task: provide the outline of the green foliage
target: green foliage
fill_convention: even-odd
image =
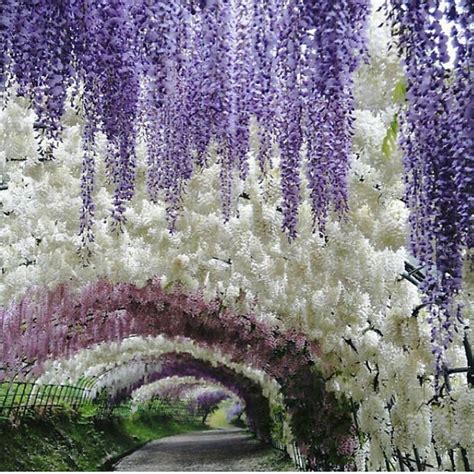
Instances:
[[[284,408],[280,405],[274,405],[274,403],[271,407],[272,421],[272,427],[271,429],[272,439],[276,441],[285,442],[283,426],[284,422],[285,414]]]
[[[213,411],[209,416],[207,420],[207,425],[212,428],[225,429],[229,428],[234,425],[227,420],[227,412],[235,402],[231,399],[223,401],[219,406],[217,410]]]
[[[398,117],[397,112],[393,117],[391,122],[388,128],[382,144],[382,153],[385,159],[389,159],[392,155],[396,148],[397,144],[397,137],[399,128]],[[400,79],[395,85],[392,92],[392,101],[396,104],[401,106],[405,103],[406,99],[406,83],[404,79]]]
[[[159,420],[152,414],[145,412],[124,417],[115,417],[99,420],[93,417],[94,412],[87,413],[88,416],[83,416],[64,408],[59,408],[48,414],[41,416],[30,412],[19,426],[14,426],[5,420],[0,422],[0,471],[30,471],[34,470],[51,471],[98,471],[105,461],[140,445],[149,440],[197,429],[202,429],[202,425],[179,424],[171,420]]]
[[[387,160],[391,157],[397,145],[398,125],[398,116],[399,115],[395,114],[388,128],[382,144],[382,151],[383,155]]]
[[[402,104],[405,102],[406,98],[406,83],[404,79],[400,79],[395,85],[392,94],[392,99],[395,104]]]

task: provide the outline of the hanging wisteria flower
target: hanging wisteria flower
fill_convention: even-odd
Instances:
[[[39,131],[40,141],[40,151],[45,158],[50,158],[52,150],[59,139],[59,135],[66,96],[66,91],[73,75],[72,62],[72,36],[68,22],[69,6],[67,2],[20,0],[9,5],[9,1],[5,6],[4,16],[2,22],[9,36],[4,38],[2,47],[10,48],[11,61],[5,58],[5,50],[2,54],[2,65],[8,64],[18,87],[17,94],[30,96],[37,117],[36,127]],[[4,79],[6,71],[2,69],[2,75]]]
[[[404,160],[406,189],[406,202],[410,210],[410,250],[423,266],[426,276],[423,286],[425,297],[424,304],[429,307],[429,320],[432,328],[431,339],[438,379],[446,367],[445,352],[453,340],[454,332],[458,330],[461,308],[456,304],[455,297],[461,289],[464,255],[472,230],[468,215],[472,207],[472,197],[470,165],[469,141],[466,136],[470,127],[466,113],[467,99],[470,94],[470,86],[466,78],[466,56],[468,48],[467,39],[460,38],[458,31],[464,36],[469,16],[469,7],[461,8],[457,14],[454,2],[447,12],[455,24],[453,28],[454,43],[457,48],[454,71],[449,72],[448,37],[442,25],[445,12],[441,5],[426,3],[392,1],[392,8],[389,13],[398,45],[403,54],[408,86],[407,95],[408,102],[402,146],[405,152]]]
[[[262,172],[266,173],[275,136],[280,146],[284,227],[290,239],[295,238],[300,194],[301,146],[306,139],[309,150],[308,176],[313,197],[313,216],[323,226],[330,203],[341,213],[347,208],[346,178],[350,152],[351,75],[357,64],[357,54],[364,42],[362,32],[366,9],[365,2],[325,3],[317,8],[311,2],[271,0],[263,2],[236,2],[212,0],[204,2],[100,0],[68,0],[64,2],[21,0],[2,4],[4,15],[0,27],[3,47],[0,58],[1,88],[5,87],[7,76],[11,76],[19,94],[29,96],[38,118],[36,128],[49,140],[43,148],[49,157],[59,140],[67,90],[73,85],[72,95],[80,94],[80,110],[85,119],[83,183],[80,232],[86,255],[93,238],[93,167],[91,158],[96,134],[103,131],[108,141],[107,167],[109,180],[115,185],[112,214],[114,228],[122,229],[127,205],[135,189],[136,142],[139,125],[148,144],[148,188],[151,201],[166,200],[169,228],[175,229],[185,185],[194,170],[209,162],[211,148],[215,151],[221,168],[221,205],[225,221],[230,219],[236,171],[244,180],[248,172],[249,131],[252,115],[257,119],[259,138],[258,158]],[[316,147],[332,148],[337,159],[330,159],[326,149],[320,159]],[[305,121],[309,123],[308,132],[303,132]]]
[[[294,239],[296,235],[297,217],[300,198],[300,150],[303,142],[302,129],[302,105],[299,90],[300,85],[298,80],[300,70],[302,21],[300,8],[291,2],[282,14],[280,34],[278,50],[281,91],[279,99],[280,107],[280,120],[278,138],[281,155],[281,183],[283,206],[283,220],[282,227],[287,232],[290,239]]]
[[[0,229],[2,273],[0,285],[2,368],[0,378],[42,374],[45,382],[100,375],[100,386],[113,393],[112,403],[123,399],[151,376],[145,365],[158,377],[194,372],[207,379],[214,368],[227,368],[218,379],[234,383],[236,373],[247,377],[272,401],[276,392],[284,413],[284,438],[296,441],[316,468],[333,468],[356,447],[357,467],[383,470],[397,462],[397,451],[410,463],[415,445],[422,463],[451,468],[449,448],[472,459],[471,398],[464,373],[450,376],[450,397],[434,396],[430,329],[415,286],[398,278],[409,255],[403,248],[407,211],[403,197],[402,163],[393,135],[412,130],[411,140],[429,136],[433,140],[410,157],[418,182],[428,186],[433,220],[425,224],[417,217],[429,215],[421,188],[411,209],[417,242],[426,242],[423,231],[429,229],[439,251],[416,245],[441,263],[425,266],[438,293],[428,292],[424,303],[432,306],[435,341],[443,346],[447,335],[454,339],[444,356],[450,367],[466,367],[462,327],[455,329],[432,302],[442,303],[440,280],[448,292],[461,283],[449,280],[465,251],[453,250],[450,236],[469,225],[471,191],[468,66],[471,51],[468,40],[469,10],[465,1],[442,2],[441,24],[447,17],[456,58],[430,75],[421,68],[429,60],[423,56],[409,82],[408,101],[431,111],[413,128],[390,96],[394,84],[404,83],[395,47],[387,50],[388,32],[380,12],[372,12],[370,64],[361,63],[354,76],[354,102],[350,72],[360,63],[366,2],[253,1],[229,2],[230,8],[222,12],[223,2],[133,1],[113,4],[124,13],[103,30],[123,48],[119,52],[105,44],[99,28],[107,23],[100,9],[112,2],[64,1],[72,48],[70,81],[74,110],[69,105],[54,143],[55,162],[38,161],[32,124],[39,131],[50,122],[37,120],[34,101],[12,97],[0,113],[0,166],[7,176],[0,191],[3,219]],[[135,130],[147,145],[138,140],[135,197],[125,205],[128,224],[120,235],[110,234],[107,221],[116,186],[101,186],[106,160],[112,183],[122,171],[110,160],[120,137],[108,138],[109,159],[105,156],[103,110],[112,110],[107,90],[108,68],[121,63],[134,68],[138,80]],[[15,67],[14,45],[29,18],[11,13],[24,2],[2,1],[0,64],[7,90],[35,98],[30,84],[36,71]],[[292,91],[299,103],[300,149],[287,160],[278,148],[297,127],[281,128],[286,109],[283,68],[288,58],[279,54],[288,40],[278,32],[289,26],[285,11],[297,18],[298,74]],[[281,231],[280,163],[295,158],[285,170],[285,190],[298,173],[307,172],[299,193],[289,200],[300,238],[288,243],[289,228]],[[430,15],[441,15],[430,2],[426,22],[403,18],[427,44],[444,32]],[[77,216],[80,211],[83,245],[99,249],[86,267],[77,264]],[[222,198],[231,184],[235,196],[227,223],[221,218]],[[107,117],[109,134],[126,126],[124,120]],[[238,136],[236,123],[253,123],[247,150],[246,129]],[[444,180],[453,194],[451,216],[444,201]],[[348,151],[337,161],[324,142]],[[348,196],[343,180],[353,149]],[[442,96],[434,101],[429,89],[443,83]],[[249,176],[245,183],[232,182],[229,172]],[[400,2],[400,8],[420,6],[423,16],[425,2]],[[351,419],[359,426],[360,444],[354,443]],[[351,412],[343,402],[341,420],[337,399],[354,401]],[[440,62],[443,41],[436,40],[435,62]],[[226,106],[216,111],[210,97],[220,97]],[[459,293],[459,301],[470,301],[468,284]],[[413,163],[430,152],[430,166]],[[472,314],[466,304],[463,316],[471,327]],[[226,27],[217,24],[212,16],[229,19]],[[121,55],[130,45],[133,64]],[[341,221],[331,209],[348,210]],[[388,153],[384,147],[387,136],[394,142]],[[115,38],[115,28],[132,36]],[[26,61],[32,62],[30,51],[24,44]],[[426,101],[415,95],[428,89]],[[322,98],[332,86],[332,100]],[[210,76],[207,64],[218,64]],[[160,358],[171,352],[163,368]],[[197,342],[183,342],[183,333]],[[145,176],[151,201],[146,201]],[[184,351],[200,361],[188,360]],[[317,161],[326,151],[328,160]],[[444,277],[436,268],[448,269]]]
[[[306,172],[311,193],[311,201],[316,227],[324,231],[329,208],[332,204],[339,214],[343,214],[347,209],[348,192],[347,187],[347,178],[351,155],[353,98],[352,93],[352,76],[365,52],[365,37],[369,7],[368,1],[351,0],[338,2],[326,1],[315,2],[309,1],[305,2],[303,16],[306,29],[303,41],[305,48],[302,64],[303,94],[306,115],[304,131],[307,148],[307,159]]]

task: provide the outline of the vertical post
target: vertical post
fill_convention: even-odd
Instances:
[[[22,389],[21,392],[17,406],[17,408],[14,415],[15,419],[19,414],[21,410],[23,401],[23,397],[25,393],[27,385],[27,383],[22,383],[24,382],[20,383]]]
[[[15,389],[13,393],[11,402],[7,416],[11,416],[10,415],[14,407],[15,401],[16,396],[18,391],[19,385],[19,383],[17,382],[13,382],[15,385]]]
[[[82,396],[83,394],[83,389],[82,389],[78,387],[72,387],[70,393],[69,402],[72,408],[75,409],[80,405]]]
[[[53,389],[53,394],[51,397],[51,405],[52,407],[57,406],[58,402],[58,395],[59,385],[54,385]]]
[[[400,471],[403,472],[405,471],[404,464],[403,460],[402,455],[399,449],[397,447],[396,452],[399,463]]]
[[[474,385],[474,364],[472,350],[466,334],[465,335],[463,341],[463,343],[465,350],[468,367],[467,378],[468,385]]]
[[[79,385],[74,387],[72,394],[72,396],[71,403],[74,408],[76,408],[84,404],[86,398],[87,390],[87,389],[82,386],[82,384]]]
[[[12,380],[8,382],[8,388],[7,388],[4,400],[2,407],[2,412],[5,407],[5,410],[6,412],[6,408],[10,408],[9,407],[7,404],[8,397],[14,384],[14,383]],[[8,414],[7,415],[8,417]]]
[[[447,392],[451,392],[451,386],[449,378],[449,371],[447,366],[444,367],[443,375]]]
[[[74,389],[68,385],[66,385],[64,386],[66,390],[65,393],[63,400],[66,405],[70,404],[72,393],[74,393]]]
[[[418,471],[422,471],[424,470],[424,466],[422,464],[419,455],[419,453],[415,445],[413,445],[413,450],[414,452],[417,469]]]
[[[30,401],[34,386],[34,383],[29,383],[28,385],[30,389],[28,393],[28,394],[22,415],[21,414],[22,419],[26,414],[28,410],[30,403]]]
[[[38,404],[37,406],[41,408],[44,404],[45,400],[45,394],[47,387],[47,386],[43,384],[39,384],[41,385],[38,385],[38,394],[37,396]]]
[[[9,383],[6,391],[1,404],[0,407],[0,416],[3,412],[3,410],[5,406],[9,391],[10,387],[10,385]],[[2,385],[8,385],[0,382],[0,387],[2,387]]]
[[[63,385],[60,385],[59,390],[57,404],[60,405],[61,405],[64,400],[63,399],[63,392],[65,388],[67,394],[67,386]]]
[[[467,454],[467,452],[465,448],[461,447],[460,449],[464,465],[466,472],[470,472],[471,470],[469,460]]]
[[[35,395],[32,405],[33,410],[34,409],[36,405],[37,400],[39,396],[40,389],[38,384],[34,383],[32,388],[32,392],[36,388]]]
[[[49,405],[50,398],[52,391],[52,390],[54,386],[50,384],[45,387],[49,388],[48,392],[47,392],[45,404],[45,409],[47,409]]]
[[[432,439],[432,443],[435,454],[436,459],[438,466],[439,470],[440,469],[442,465],[442,461],[437,449],[436,450],[436,445],[434,443],[434,439]]]
[[[448,452],[451,463],[452,469],[454,471],[456,471],[455,461],[454,457],[454,453],[452,449],[449,449]]]

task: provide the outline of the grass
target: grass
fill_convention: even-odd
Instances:
[[[202,425],[187,423],[177,423],[169,419],[159,418],[151,412],[141,412],[131,415],[100,420],[90,416],[80,416],[65,409],[59,409],[45,416],[29,415],[17,428],[6,421],[0,422],[0,471],[96,471],[101,469],[105,461],[140,446],[149,440],[197,429],[203,429]]]
[[[212,428],[225,429],[232,427],[232,426],[228,421],[226,416],[229,406],[234,402],[228,403],[228,399],[220,404],[219,408],[208,416],[207,425]]]

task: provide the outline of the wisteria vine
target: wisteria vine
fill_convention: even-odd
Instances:
[[[472,106],[472,86],[469,76],[469,65],[472,61],[472,39],[468,33],[474,19],[473,7],[466,2],[448,1],[444,7],[440,3],[392,0],[389,15],[397,43],[403,55],[406,75],[408,108],[404,120],[404,133],[402,137],[405,170],[406,202],[410,210],[410,248],[423,267],[426,277],[422,288],[425,294],[424,304],[429,307],[429,319],[431,326],[431,338],[438,379],[445,369],[445,353],[453,339],[454,333],[462,323],[461,308],[455,299],[462,287],[465,254],[472,248],[473,183],[472,164],[472,119],[468,116]],[[449,35],[452,35],[455,58],[451,58],[448,49]]]
[[[308,178],[313,197],[314,220],[322,230],[330,205],[342,214],[347,208],[346,177],[350,159],[351,79],[364,42],[363,28],[369,0],[313,3],[301,0],[235,1],[226,0],[184,1],[67,0],[59,3],[52,0],[10,0],[2,3],[0,74],[0,88],[16,85],[18,94],[29,96],[38,119],[37,127],[46,140],[46,152],[50,158],[61,136],[61,119],[68,94],[81,96],[80,109],[84,119],[84,158],[80,231],[83,247],[88,247],[94,238],[94,167],[93,152],[96,133],[103,132],[108,139],[107,173],[115,188],[112,213],[113,227],[121,229],[126,220],[126,205],[133,195],[135,183],[135,149],[138,133],[143,131],[148,149],[148,187],[151,200],[164,199],[167,204],[170,229],[174,227],[180,208],[184,185],[194,169],[209,162],[209,151],[214,145],[221,165],[221,200],[224,218],[231,217],[235,174],[245,179],[248,170],[249,130],[252,117],[256,118],[259,129],[259,163],[265,173],[275,139],[281,150],[283,228],[291,239],[295,238],[300,194],[301,151],[305,140],[308,144]]]

